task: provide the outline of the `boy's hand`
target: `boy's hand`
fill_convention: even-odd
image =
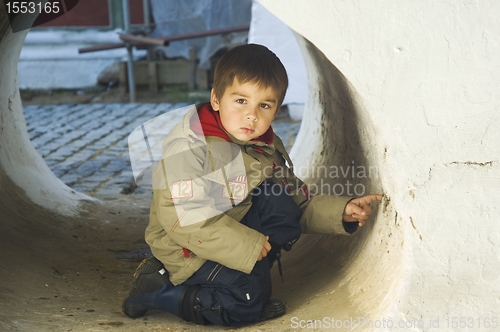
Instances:
[[[359,226],[363,226],[369,215],[371,214],[372,210],[369,205],[372,201],[381,200],[383,196],[377,194],[373,194],[350,200],[346,205],[343,215],[343,221],[348,222],[356,222],[357,220]]]
[[[271,250],[271,246],[269,242],[268,243],[269,237],[270,236],[266,236],[266,239],[263,247],[261,251],[261,253],[258,258],[257,261],[261,261],[264,257],[266,257],[268,252]]]

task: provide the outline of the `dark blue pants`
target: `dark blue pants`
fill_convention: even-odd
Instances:
[[[299,221],[302,212],[281,185],[271,183],[266,181],[254,190],[252,194],[252,206],[241,222],[251,228],[269,237],[269,241],[273,248],[267,257],[257,262],[250,274],[234,270],[212,261],[208,261],[192,276],[183,284],[188,285],[201,285],[198,295],[203,315],[212,324],[227,326],[239,326],[247,323],[259,321],[260,315],[264,306],[271,296],[272,290],[270,271],[271,264],[284,246],[288,251],[290,243],[298,239],[301,233]]]

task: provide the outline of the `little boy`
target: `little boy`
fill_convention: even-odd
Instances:
[[[371,211],[368,203],[382,199],[381,195],[371,195],[359,198],[322,195],[311,197],[304,183],[296,177],[286,163],[291,167],[292,163],[281,141],[273,132],[271,125],[283,101],[288,85],[288,78],[284,67],[276,55],[261,45],[249,44],[234,48],[225,54],[217,64],[209,103],[194,106],[167,136],[162,147],[162,160],[153,168],[153,198],[151,206],[150,221],[145,233],[145,238],[154,256],[140,264],[134,276],[133,288],[123,304],[123,313],[132,318],[142,317],[149,309],[164,310],[196,324],[210,323],[227,326],[236,326],[278,317],[285,313],[285,305],[279,300],[271,299],[271,285],[270,268],[276,260],[280,268],[280,250],[289,250],[302,232],[309,233],[350,234],[363,225]]]

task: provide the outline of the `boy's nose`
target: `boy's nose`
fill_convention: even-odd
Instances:
[[[253,121],[257,121],[257,113],[255,109],[251,108],[252,109],[249,109],[247,114],[246,116],[247,120]]]

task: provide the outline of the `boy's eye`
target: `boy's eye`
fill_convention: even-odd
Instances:
[[[242,104],[246,103],[245,102],[245,100],[243,99],[237,99],[236,102]]]
[[[266,104],[262,103],[264,104],[262,104],[259,106],[265,109],[269,109],[270,107],[270,105]]]

